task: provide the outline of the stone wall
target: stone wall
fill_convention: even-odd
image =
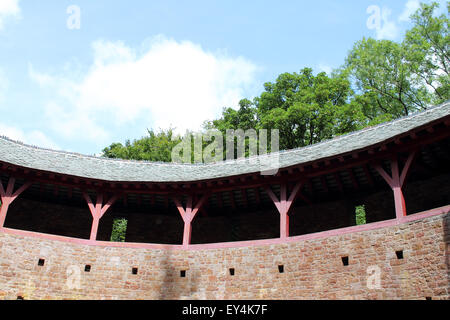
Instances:
[[[310,240],[301,240],[289,243],[232,248],[194,250],[190,251],[92,246],[0,233],[0,298],[15,299],[19,296],[25,299],[247,299],[424,299],[428,297],[435,299],[449,299],[449,242],[450,214],[446,213],[399,225]],[[380,288],[367,287],[369,276],[380,271]],[[348,266],[343,265],[342,257],[348,257]],[[403,259],[397,258],[396,251],[402,251]],[[230,275],[229,268],[235,268],[235,276]],[[279,265],[283,265],[283,273],[279,273]],[[186,277],[179,277],[184,269]],[[86,264],[90,266],[89,272],[85,271]],[[133,274],[132,268],[137,268],[137,274]]]

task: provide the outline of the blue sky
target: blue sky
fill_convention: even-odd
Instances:
[[[34,145],[96,155],[108,144],[144,136],[147,128],[162,128],[175,127],[181,132],[187,129],[198,129],[203,121],[218,117],[223,107],[236,107],[240,98],[252,98],[262,92],[264,83],[275,79],[281,72],[296,72],[305,67],[328,72],[342,64],[353,44],[364,36],[399,41],[410,26],[407,16],[418,6],[418,0],[378,1],[374,0],[260,1],[212,1],[190,1],[60,0],[0,0],[0,134]],[[367,8],[380,8],[380,25],[369,28],[367,21],[374,12]],[[74,5],[75,11],[67,10]]]

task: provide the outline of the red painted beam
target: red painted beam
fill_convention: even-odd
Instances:
[[[404,184],[406,179],[409,172],[409,170],[416,156],[417,152],[417,151],[414,150],[414,151],[410,153],[400,176],[400,186],[402,187]]]
[[[6,234],[17,235],[23,237],[27,237],[46,240],[57,241],[74,244],[104,247],[131,248],[165,250],[180,250],[184,251],[188,250],[195,251],[217,249],[262,246],[281,244],[296,243],[312,240],[321,239],[325,239],[329,237],[340,236],[354,233],[380,229],[388,227],[401,225],[435,216],[443,215],[450,212],[450,205],[425,211],[416,213],[400,219],[395,219],[387,220],[361,225],[335,229],[291,237],[284,239],[279,238],[271,239],[216,243],[200,244],[190,245],[187,249],[181,245],[172,245],[148,243],[137,243],[121,242],[99,241],[92,242],[89,240],[69,237],[14,229],[4,228],[0,231]]]
[[[395,208],[397,220],[407,215],[406,206],[404,196],[402,190],[405,180],[414,158],[416,154],[416,150],[410,153],[410,154],[402,171],[399,171],[398,162],[397,158],[393,158],[391,161],[391,177],[379,164],[374,167],[377,171],[384,179],[389,185],[393,191],[394,195]]]
[[[194,206],[193,201],[193,196],[189,195],[187,198],[186,208],[184,208],[181,202],[177,197],[173,197],[173,200],[184,222],[183,241],[183,247],[187,248],[190,244],[191,240],[192,229],[191,224],[194,218],[199,210],[209,197],[209,194],[204,194],[201,198]]]
[[[354,150],[360,153],[359,159],[345,159],[346,163],[339,165],[337,157],[350,156],[353,152],[347,154],[320,160],[321,161],[337,161],[326,169],[320,166],[314,170],[310,170],[306,173],[309,178],[326,174],[365,164],[369,162],[382,160],[387,157],[390,153],[405,152],[417,147],[425,145],[441,140],[450,136],[448,127],[439,128],[437,125],[431,135],[424,126],[385,142],[368,147],[366,150],[374,149],[379,150],[381,145],[389,143],[393,144],[394,139],[416,135],[417,139],[409,141],[403,141],[402,145],[397,145],[385,147],[385,151],[366,155],[363,154],[364,150]],[[250,188],[267,184],[277,184],[286,181],[296,181],[305,177],[302,172],[306,165],[309,170],[312,164],[302,164],[297,166],[292,167],[294,173],[290,176],[278,178],[274,177],[259,178],[258,180],[247,179],[245,186],[241,185],[229,185],[224,188],[215,188],[214,191],[226,191],[235,188]],[[49,183],[50,179],[44,179],[43,177],[52,173],[42,172],[3,163],[2,166],[7,170],[17,170],[17,177],[21,177],[28,181],[37,181],[45,183]],[[75,183],[82,191],[87,185],[88,180],[92,186],[98,181],[86,178],[81,179],[67,175],[60,175],[56,174],[55,179],[50,182],[52,184],[64,185],[73,187]],[[175,191],[171,188],[167,188],[165,191],[155,190],[154,192],[160,194],[171,194]],[[429,125],[434,125],[440,123],[448,122],[448,119],[441,119]],[[148,190],[136,190],[140,193],[148,193]],[[210,191],[206,189],[202,190],[195,190],[200,193]],[[231,184],[233,184],[233,179],[229,179]],[[21,169],[25,174],[20,174]],[[122,186],[127,187],[127,182]],[[300,171],[295,173],[296,168]],[[104,192],[109,190],[98,190]],[[66,181],[61,178],[66,177]],[[71,179],[72,183],[67,181]],[[253,183],[248,182],[253,181]],[[133,182],[128,183],[133,184]]]
[[[289,198],[287,194],[287,185],[283,183],[280,187],[280,200],[277,197],[269,187],[265,189],[267,193],[274,203],[280,215],[280,238],[284,239],[285,238],[289,237],[289,212],[292,205],[299,192],[303,182],[297,182],[289,196]]]
[[[98,193],[95,205],[92,200],[86,192],[83,192],[83,196],[87,203],[91,213],[93,219],[90,236],[90,241],[96,241],[99,223],[100,220],[107,211],[114,203],[118,197],[117,195],[112,196],[107,203],[103,205],[104,196],[102,193]]]
[[[1,230],[4,226],[8,209],[11,203],[22,193],[31,185],[31,182],[25,182],[18,190],[14,192],[15,178],[10,176],[6,190],[6,192],[0,180],[0,195],[1,199],[0,216],[0,228]]]

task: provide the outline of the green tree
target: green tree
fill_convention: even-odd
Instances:
[[[290,149],[313,144],[336,136],[395,119],[450,99],[449,60],[449,18],[445,15],[436,16],[437,3],[428,4],[422,4],[415,14],[411,16],[413,25],[401,43],[385,40],[363,39],[355,43],[342,67],[331,74],[321,73],[314,75],[312,69],[304,68],[298,73],[283,73],[273,82],[264,83],[264,92],[252,100],[242,99],[239,103],[239,109],[224,108],[220,119],[204,122],[204,129],[214,129],[226,134],[227,130],[278,129],[280,134],[279,149]],[[181,140],[181,136],[173,140],[173,129],[157,131],[148,130],[149,136],[130,142],[112,144],[103,150],[103,156],[117,158],[170,162],[172,150]],[[203,159],[197,156],[209,143],[202,141],[202,150],[196,150],[192,139],[191,162]],[[447,12],[450,12],[450,2],[447,2]],[[186,132],[193,138],[196,133]],[[227,153],[225,140],[223,152]]]
[[[354,99],[362,108],[364,115],[369,119],[369,123],[374,124],[407,115],[418,110],[423,110],[433,105],[449,99],[449,77],[448,73],[449,61],[449,19],[444,15],[437,17],[433,15],[439,4],[433,3],[429,5],[422,4],[419,10],[412,16],[413,28],[406,33],[405,39],[401,43],[385,40],[363,39],[355,44],[347,57],[345,65],[356,87],[356,95]],[[446,10],[450,10],[450,2],[448,2]]]
[[[136,139],[131,143],[128,139],[123,146],[121,143],[112,143],[110,146],[103,149],[103,156],[110,158],[130,159],[139,160],[170,162],[171,160],[171,154],[173,147],[181,141],[181,138],[174,135],[173,129],[169,129],[167,130],[160,130],[158,133],[152,130],[148,130],[148,136],[140,139]]]
[[[280,133],[280,149],[290,149],[316,143],[342,133],[356,130],[361,127],[361,112],[357,106],[348,104],[347,102],[352,93],[349,80],[345,72],[337,73],[329,76],[325,73],[320,73],[315,76],[311,68],[306,68],[297,73],[284,73],[279,76],[274,83],[269,82],[264,85],[265,91],[258,97],[251,101],[247,99],[241,100],[238,111],[231,108],[224,109],[222,117],[209,123],[209,127],[214,127],[225,133],[226,129],[241,129],[246,130],[250,128],[259,129],[278,129]]]
[[[364,205],[360,205],[355,207],[355,215],[356,225],[359,225],[366,224],[366,210]]]
[[[447,2],[447,11],[448,15],[443,14],[439,16],[434,16],[435,11],[439,7],[438,3],[434,2],[430,4],[422,4],[419,10],[411,16],[414,27],[406,33],[403,45],[406,55],[407,65],[414,76],[412,80],[417,85],[421,85],[425,84],[428,89],[433,95],[431,102],[437,104],[450,99],[450,85],[449,80],[450,54],[449,50],[450,42],[449,26],[450,2]]]
[[[123,218],[117,218],[113,220],[113,224],[110,241],[115,242],[125,242],[126,231],[127,227],[127,219]]]
[[[217,129],[225,134],[227,129],[241,129],[245,130],[250,129],[254,129],[258,127],[257,111],[252,101],[246,99],[242,99],[239,103],[239,109],[237,110],[230,108],[224,108],[222,113],[222,117],[211,122],[207,122],[204,127],[207,129]]]
[[[405,62],[406,57],[404,48],[399,44],[395,42],[387,40],[364,39],[356,43],[349,55],[346,62],[346,66],[350,72],[356,85],[357,93],[361,95],[360,101],[364,103],[366,116],[373,119],[385,114],[391,115],[395,118],[407,115],[416,110],[425,109],[430,100],[430,95],[424,86],[414,87],[413,76],[409,67]]]

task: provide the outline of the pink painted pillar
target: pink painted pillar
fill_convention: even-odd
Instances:
[[[280,213],[280,234],[281,238],[284,238],[289,237],[289,215],[288,213],[289,209],[287,206],[287,188],[286,184],[281,185],[280,196],[280,205],[281,211],[279,211]]]
[[[394,196],[396,215],[397,218],[402,217],[407,215],[406,208],[406,206],[404,196],[402,190],[402,185],[400,181],[400,177],[398,165],[398,161],[396,159],[391,161],[392,181],[392,188]]]
[[[6,219],[6,215],[10,204],[11,202],[9,197],[2,197],[2,203],[0,209],[0,227],[2,228],[4,227],[4,223]]]
[[[103,206],[103,193],[98,193],[95,205],[87,193],[84,192],[83,195],[89,207],[93,220],[91,228],[90,239],[92,241],[96,241],[99,224],[99,222],[102,217],[106,212],[113,204],[117,199],[116,195],[110,198],[108,202]]]
[[[6,191],[5,191],[1,182],[0,183],[0,194],[1,198],[0,217],[0,228],[3,228],[5,222],[8,209],[10,204],[24,191],[31,185],[31,182],[27,182],[19,188],[16,192],[14,192],[15,178],[11,177],[10,176],[8,183]]]
[[[191,195],[187,197],[186,208],[183,207],[181,203],[178,198],[172,198],[184,222],[183,239],[183,247],[187,248],[191,242],[192,228],[192,222],[201,207],[207,199],[209,195],[204,195],[197,203],[194,207],[193,204],[193,198]]]
[[[416,153],[414,150],[409,156],[400,175],[398,164],[398,160],[395,158],[391,160],[391,171],[392,175],[387,174],[385,170],[380,165],[376,165],[375,168],[378,172],[390,186],[393,192],[396,216],[397,219],[407,216],[406,205],[402,189],[411,165]]]
[[[266,191],[274,203],[280,215],[280,238],[284,239],[285,238],[289,237],[289,213],[291,206],[299,192],[302,185],[299,181],[295,186],[288,199],[287,196],[287,185],[283,183],[280,187],[280,199],[278,199],[271,189],[267,186]]]
[[[184,222],[183,239],[183,245],[185,246],[189,245],[191,241],[192,229],[192,221],[194,217],[192,207],[192,197],[188,197],[186,207],[185,214],[183,218]]]

